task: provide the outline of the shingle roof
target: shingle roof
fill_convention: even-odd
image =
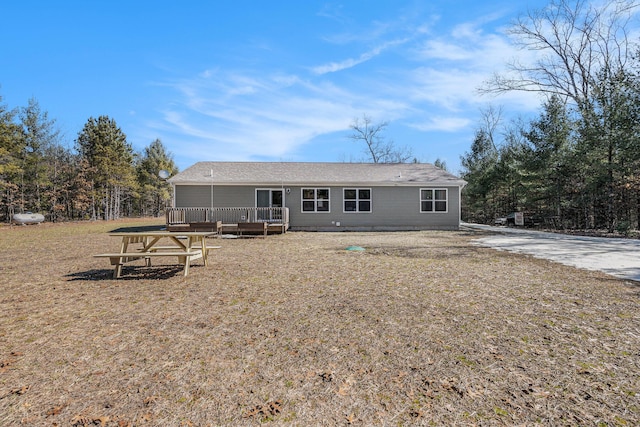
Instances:
[[[232,185],[259,185],[270,186],[293,185],[420,185],[465,186],[466,182],[458,177],[428,163],[377,164],[371,163],[270,162],[199,162],[168,180],[173,184]]]

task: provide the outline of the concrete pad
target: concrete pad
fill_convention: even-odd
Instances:
[[[496,249],[526,254],[541,258],[584,269],[601,271],[616,277],[629,280],[640,281],[640,241],[633,239],[607,238],[568,235],[504,227],[496,227],[474,224],[463,224],[463,227],[488,231],[496,234],[474,240],[475,244]]]

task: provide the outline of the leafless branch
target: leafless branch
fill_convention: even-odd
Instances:
[[[371,118],[365,114],[362,118],[355,118],[349,127],[353,131],[348,137],[357,142],[364,142],[366,146],[366,152],[370,157],[371,161],[375,163],[403,163],[409,161],[413,156],[410,148],[407,147],[397,148],[393,141],[387,141],[383,135],[388,125],[388,121],[383,121],[378,123],[374,123]]]
[[[598,73],[604,70],[615,70],[624,67],[633,50],[629,36],[628,29],[636,11],[640,5],[637,0],[609,0],[597,7],[585,0],[552,0],[550,4],[542,9],[530,11],[518,19],[508,31],[517,47],[533,53],[536,57],[532,63],[513,60],[506,64],[507,73],[493,75],[478,91],[484,94],[498,94],[513,91],[535,92],[565,97],[580,105],[588,99]]]

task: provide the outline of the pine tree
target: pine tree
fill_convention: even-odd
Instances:
[[[7,106],[2,103],[2,97],[0,97],[0,217],[6,221],[10,221],[12,217],[19,205],[19,187],[16,183],[21,173],[20,157],[24,147],[24,140],[20,126],[14,122],[18,110],[9,110]]]
[[[165,202],[171,198],[171,187],[163,178],[159,176],[159,171],[166,171],[171,175],[177,174],[178,170],[174,162],[171,154],[167,152],[161,140],[157,139],[145,148],[137,164],[136,168],[140,192],[140,206],[141,214],[145,214],[150,213],[154,216],[159,216],[165,208]]]
[[[545,218],[553,219],[555,224],[564,224],[565,208],[570,200],[574,175],[573,136],[573,123],[569,116],[565,103],[558,97],[554,95],[543,105],[543,110],[539,118],[531,122],[529,129],[523,132],[527,144],[523,152],[523,167],[524,171],[523,182],[527,195],[527,204],[532,211]]]
[[[115,121],[106,116],[101,116],[96,119],[90,118],[79,134],[76,142],[78,151],[85,160],[90,169],[88,177],[91,181],[93,190],[92,199],[92,218],[117,219],[121,217],[124,206],[131,191],[136,187],[133,164],[133,151],[124,134]]]
[[[49,157],[59,149],[59,132],[55,126],[55,121],[48,118],[48,113],[42,111],[37,101],[33,98],[28,101],[28,106],[21,110],[20,118],[24,139],[24,148],[21,154],[21,175],[19,184],[20,188],[22,209],[46,213],[52,210],[50,197],[44,198],[46,193],[50,193],[53,184],[51,175],[56,172],[50,162],[55,160]]]
[[[483,129],[478,129],[471,147],[471,151],[464,154],[461,158],[461,164],[464,169],[461,177],[468,182],[464,190],[463,205],[463,217],[468,221],[474,221],[482,223],[488,222],[492,220],[496,212],[495,206],[491,205],[491,196],[494,185],[495,169],[498,159],[498,153],[493,143],[489,133]]]

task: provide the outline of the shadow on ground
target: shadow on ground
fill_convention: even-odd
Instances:
[[[176,276],[184,271],[184,266],[154,266],[150,267],[142,266],[124,266],[121,277],[117,279],[113,279],[113,269],[95,269],[69,274],[64,277],[70,278],[69,281],[91,281],[114,280],[145,280],[152,279],[156,280],[160,279],[165,280]],[[191,269],[198,266],[190,266]]]

